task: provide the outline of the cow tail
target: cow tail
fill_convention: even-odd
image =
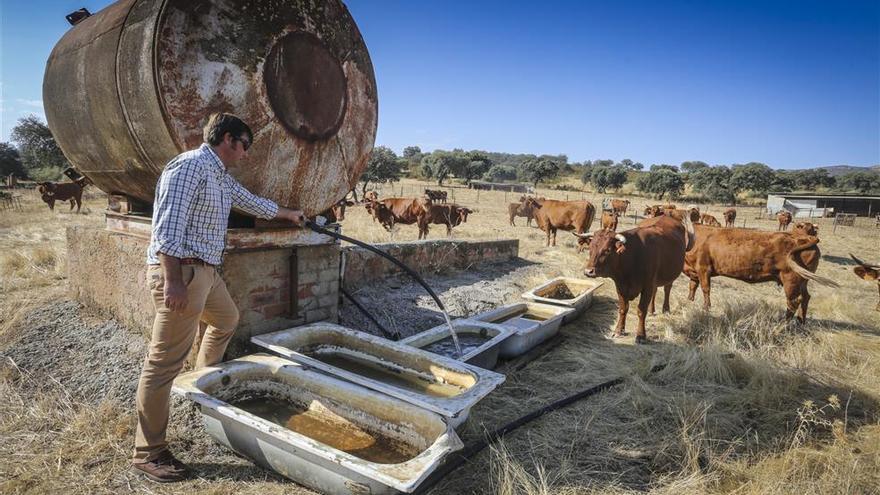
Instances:
[[[798,263],[794,256],[798,253],[816,246],[819,242],[818,238],[814,238],[815,240],[805,245],[796,247],[790,251],[787,259],[789,267],[800,276],[805,279],[814,281],[824,286],[834,288],[838,288],[841,286],[838,283],[830,279],[818,275],[810,271]]]
[[[685,227],[686,241],[686,247],[685,251],[688,252],[693,248],[696,242],[696,235],[695,230],[693,224],[688,215],[687,215],[682,219]]]
[[[595,217],[596,212],[596,208],[592,204],[588,202],[586,206],[587,219],[586,226],[586,232],[590,232],[591,227]]]

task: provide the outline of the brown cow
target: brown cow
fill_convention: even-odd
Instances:
[[[872,281],[877,281],[878,289],[878,294],[880,294],[880,265],[872,265],[864,262],[850,253],[850,255],[854,261],[859,265],[854,268],[854,273],[859,277],[865,280]],[[880,311],[880,299],[875,309],[876,311]]]
[[[818,234],[819,226],[810,222],[798,222],[792,230],[792,233],[797,234],[812,236],[817,236]]]
[[[527,226],[531,226],[531,224],[533,217],[533,213],[531,207],[526,205],[524,201],[519,203],[510,203],[508,207],[510,225],[515,227],[514,218],[518,216],[521,217],[525,217],[527,222]]]
[[[378,201],[378,193],[375,191],[369,191],[365,193],[364,197],[364,201],[367,202],[373,202]]]
[[[345,216],[345,210],[347,206],[352,206],[355,204],[349,200],[344,199],[340,200],[328,209],[318,215],[325,218],[327,224],[334,223],[344,220]]]
[[[425,189],[425,197],[433,201],[438,201],[442,203],[447,203],[447,192],[442,190],[435,190]]]
[[[700,214],[700,223],[704,225],[711,226],[720,227],[721,225],[719,221],[712,215],[707,213]]]
[[[778,227],[777,231],[785,231],[790,223],[792,222],[792,214],[789,212],[784,210],[777,213]]]
[[[601,228],[609,230],[616,231],[618,224],[618,212],[614,210],[605,210],[602,212],[601,223]]]
[[[685,258],[684,272],[691,280],[690,285],[689,300],[693,301],[697,287],[702,287],[705,309],[711,307],[710,290],[710,278],[716,276],[723,276],[751,283],[775,281],[783,286],[787,302],[786,318],[790,319],[800,307],[798,321],[805,322],[810,296],[806,283],[812,279],[821,284],[833,287],[838,286],[835,282],[815,274],[821,254],[817,245],[819,241],[818,237],[738,229],[720,229],[702,226],[696,226],[697,245]]]
[[[547,238],[547,246],[556,246],[556,234],[558,229],[574,231],[579,235],[589,231],[595,216],[595,208],[589,201],[563,201],[547,199],[538,199],[530,197],[525,202],[533,211],[533,215],[540,229],[545,231]]]
[[[646,343],[645,321],[649,308],[653,303],[657,288],[663,285],[665,294],[663,312],[669,312],[669,298],[672,284],[681,273],[686,251],[693,245],[693,227],[689,221],[681,222],[664,215],[643,221],[638,227],[618,233],[606,230],[577,236],[589,240],[590,254],[585,266],[584,274],[588,277],[607,277],[614,280],[618,296],[618,320],[614,333],[615,337],[624,335],[626,316],[630,301],[639,295],[638,310],[639,321],[635,343]]]
[[[736,209],[730,208],[723,212],[723,216],[725,220],[725,224],[724,227],[726,228],[735,226],[735,221],[737,213]]]
[[[620,216],[624,216],[630,204],[630,200],[612,199],[611,202],[611,207],[613,211],[617,212]]]
[[[82,192],[85,186],[89,184],[88,179],[82,177],[74,182],[65,183],[47,182],[39,182],[37,189],[40,192],[42,200],[47,203],[51,211],[54,211],[54,207],[55,201],[70,201],[70,210],[72,211],[75,204],[77,213],[81,212],[80,211],[82,200]]]
[[[400,224],[409,225],[418,223],[420,218],[427,213],[427,207],[431,205],[431,201],[424,198],[388,198],[371,203],[371,209],[373,215],[383,226],[386,230],[391,231],[395,224]]]
[[[447,231],[447,236],[451,236],[452,232],[452,227],[460,225],[462,223],[466,223],[468,215],[474,210],[454,204],[443,204],[439,205],[431,204],[426,206],[426,213],[420,217],[418,222],[419,226],[419,239],[426,239],[429,231],[429,224],[446,225]]]

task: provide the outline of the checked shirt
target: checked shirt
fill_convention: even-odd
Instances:
[[[228,218],[232,206],[263,219],[275,218],[279,206],[271,201],[254,195],[228,174],[219,158],[208,144],[202,144],[200,148],[178,155],[167,164],[159,179],[155,193],[151,240],[147,255],[147,264],[159,264],[158,253],[178,258],[198,258],[212,265],[220,265],[224,251]]]

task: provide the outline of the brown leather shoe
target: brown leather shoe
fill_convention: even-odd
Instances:
[[[166,450],[161,453],[156,459],[145,462],[133,462],[132,467],[138,474],[142,474],[150,480],[162,483],[175,482],[183,480],[187,478],[189,474],[189,470],[187,466],[175,458],[171,452]]]

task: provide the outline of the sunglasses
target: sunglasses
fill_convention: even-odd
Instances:
[[[244,151],[248,151],[249,148],[251,144],[249,140],[236,137],[235,138],[234,136],[233,141],[237,141],[241,142],[243,147]]]

